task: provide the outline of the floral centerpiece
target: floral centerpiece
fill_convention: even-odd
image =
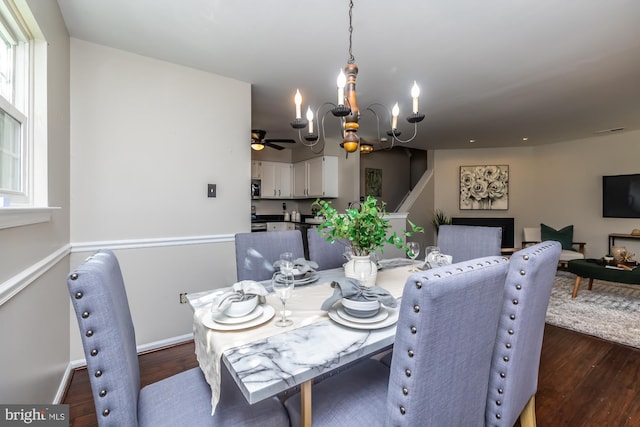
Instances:
[[[402,231],[400,236],[395,231],[390,233],[391,223],[384,217],[386,213],[385,207],[386,203],[382,201],[378,202],[376,198],[368,196],[366,200],[347,209],[342,214],[331,206],[330,202],[318,199],[313,204],[321,207],[317,214],[325,217],[325,222],[317,226],[320,232],[330,243],[342,239],[350,243],[353,255],[352,259],[345,266],[345,276],[358,278],[356,262],[365,262],[371,264],[369,277],[365,280],[367,284],[374,284],[377,273],[377,266],[368,256],[388,243],[407,252],[409,250],[406,243],[405,238],[417,232],[424,232],[424,228],[420,227],[409,221],[411,231]]]
[[[344,213],[340,213],[328,202],[318,199],[313,203],[321,207],[317,214],[324,217],[326,221],[318,226],[319,231],[328,241],[333,242],[339,239],[349,240],[354,256],[367,256],[383,247],[385,243],[389,243],[398,248],[408,251],[404,237],[408,237],[417,232],[424,232],[424,228],[416,225],[408,220],[411,230],[402,232],[402,238],[395,231],[389,235],[390,224],[388,220],[384,218],[386,203],[368,195],[366,200],[355,207],[347,208]]]

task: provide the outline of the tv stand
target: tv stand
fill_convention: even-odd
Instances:
[[[616,245],[615,244],[615,240],[616,238],[621,239],[640,239],[640,235],[623,234],[619,234],[613,233],[615,234],[609,234],[608,239],[609,240],[608,245],[608,254],[611,254],[611,248]]]

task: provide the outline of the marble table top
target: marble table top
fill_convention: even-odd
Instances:
[[[342,269],[319,272],[321,278],[314,284],[295,289],[287,307],[294,321],[294,327],[268,332],[265,326],[265,337],[259,337],[260,327],[249,330],[252,335],[248,342],[227,348],[222,354],[223,361],[249,403],[255,403],[285,391],[304,382],[323,375],[363,357],[377,353],[392,345],[395,337],[395,324],[379,329],[369,330],[355,329],[335,323],[318,307],[334,292],[329,286],[330,278],[343,274]],[[377,284],[387,289],[397,298],[401,296],[404,285],[410,274],[408,265],[379,272]],[[211,300],[206,297],[212,292],[203,292],[186,295],[194,311],[201,309]],[[266,298],[279,314],[281,306],[273,294]],[[219,338],[232,334],[246,334],[245,330],[217,333]],[[216,340],[216,331],[209,331],[212,340]],[[196,340],[203,339],[201,334],[194,334]],[[195,330],[200,325],[193,325]]]

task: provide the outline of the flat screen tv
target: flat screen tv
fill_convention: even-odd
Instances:
[[[640,218],[640,174],[631,174],[627,175],[602,176],[603,213],[603,217],[624,218]]]

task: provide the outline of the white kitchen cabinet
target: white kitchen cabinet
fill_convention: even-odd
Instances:
[[[251,160],[251,178],[254,179],[261,179],[262,166],[262,162],[253,160],[252,162]]]
[[[338,197],[339,193],[338,188],[338,158],[334,156],[322,156],[293,164],[293,193],[294,197],[310,198],[317,197]]]
[[[288,163],[269,162],[263,161],[261,169],[261,198],[281,199],[292,197],[292,165]]]

